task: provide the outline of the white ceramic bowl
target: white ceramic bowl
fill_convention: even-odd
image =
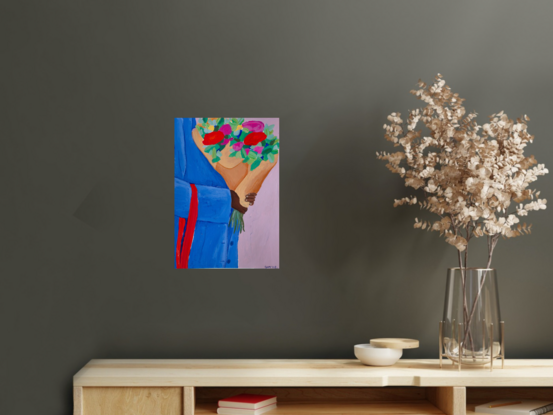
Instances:
[[[368,344],[361,344],[353,346],[355,355],[363,364],[371,366],[390,366],[396,363],[402,355],[403,351],[402,349],[378,348]]]

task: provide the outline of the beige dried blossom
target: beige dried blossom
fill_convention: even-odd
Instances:
[[[490,117],[490,121],[481,127],[475,120],[477,113],[466,113],[462,99],[448,87],[439,73],[431,86],[419,81],[419,89],[410,92],[427,105],[423,108],[410,111],[406,120],[401,119],[401,113],[392,113],[388,118],[389,124],[384,124],[385,138],[404,150],[392,153],[378,152],[376,157],[387,161],[388,169],[404,178],[406,186],[422,191],[423,196],[419,202],[414,195],[394,201],[394,206],[419,203],[420,207],[438,215],[440,219],[432,223],[416,218],[414,227],[437,232],[459,251],[460,267],[466,266],[468,245],[471,238],[486,236],[488,240],[488,268],[499,237],[510,238],[530,233],[531,225],[520,224],[519,217],[527,216],[528,212],[546,209],[546,199],[538,199],[539,191],[528,189],[529,185],[548,172],[543,164],[538,164],[534,156],[524,157],[524,148],[535,138],[526,131],[529,119],[526,115],[513,122],[503,111]],[[417,129],[420,121],[429,131],[428,135]],[[462,250],[466,252],[464,264],[461,255]]]

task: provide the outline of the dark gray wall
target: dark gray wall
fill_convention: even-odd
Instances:
[[[528,151],[553,168],[551,132],[553,55],[551,50],[553,2],[477,1],[385,1],[173,2],[71,1],[3,2],[1,7],[2,71],[1,147],[0,346],[0,414],[70,414],[72,375],[91,358],[353,358],[352,345],[383,335],[420,338],[421,348],[404,353],[406,358],[437,357],[437,323],[441,316],[447,266],[456,266],[455,250],[436,236],[411,228],[419,208],[392,209],[393,199],[409,194],[402,182],[375,159],[375,151],[392,149],[383,138],[382,127],[387,113],[412,109],[419,104],[409,93],[420,77],[429,82],[438,71],[481,118],[503,109],[514,117],[527,112],[536,141]],[[172,270],[173,236],[173,117],[211,115],[281,117],[281,270]],[[550,211],[532,214],[533,235],[499,243],[494,264],[498,268],[508,354],[511,358],[553,358],[550,297],[553,290]],[[551,175],[538,182],[545,198],[551,199]],[[483,267],[484,246],[472,262]]]

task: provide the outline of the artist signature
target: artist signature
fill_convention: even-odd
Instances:
[[[265,266],[265,269],[277,269],[277,266]]]

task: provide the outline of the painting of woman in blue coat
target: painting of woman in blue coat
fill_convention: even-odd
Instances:
[[[272,130],[262,122],[231,118],[176,118],[174,128],[174,230],[174,262],[175,268],[239,268],[238,245],[240,234],[248,223],[248,210],[252,209],[265,178],[277,163],[279,143]]]

